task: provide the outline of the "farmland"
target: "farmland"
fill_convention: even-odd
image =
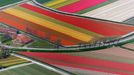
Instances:
[[[110,39],[116,38],[118,39],[124,35],[134,31],[133,22],[133,10],[127,10],[133,8],[133,0],[76,0],[36,0],[44,6],[50,7],[59,10],[63,11],[77,14],[88,17],[88,18],[81,17],[62,13],[58,13],[48,8],[38,6],[38,5],[31,1],[22,3],[2,9],[0,13],[0,43],[4,44],[21,48],[21,47],[28,48],[53,48],[57,49],[63,47],[64,49],[67,46],[88,44],[100,41],[100,42],[106,39],[106,41]],[[133,74],[134,70],[134,65],[133,57],[134,53],[127,50],[133,50],[133,43],[130,43],[122,46],[114,46],[107,49],[103,49],[99,51],[86,52],[68,53],[41,53],[35,52],[33,53],[28,50],[26,50],[30,52],[19,52],[19,53],[33,58],[42,62],[51,64],[56,66],[78,74],[86,75],[86,73],[80,73],[80,70],[84,71],[96,71],[100,75],[100,72],[125,75]],[[0,75],[31,75],[35,74],[44,75],[60,75],[57,73],[49,70],[38,64],[33,63],[33,61],[26,60],[15,56],[11,56],[5,59],[0,59],[0,66],[1,66],[8,70],[0,70]],[[1,6],[6,6],[4,5],[15,3],[21,0],[12,0],[13,2],[8,1],[2,2]],[[109,22],[114,21],[123,22],[123,23]],[[95,18],[106,19],[104,20],[93,19]],[[127,15],[129,11],[132,14]],[[132,25],[123,24],[124,23],[128,23]],[[91,75],[88,72],[87,75]],[[92,74],[96,75],[95,72]],[[89,18],[93,16],[94,18]],[[61,47],[56,47],[60,45]],[[79,46],[77,49],[79,50]],[[109,20],[111,21],[104,21]],[[110,13],[113,12],[113,14]],[[12,68],[14,69],[9,69]]]
[[[26,63],[30,62],[28,61],[14,56],[10,56],[9,58],[5,59],[0,59],[0,66],[3,67],[8,67],[20,64]]]
[[[38,75],[36,74],[43,75],[61,75],[57,73],[44,68],[40,66],[35,64],[31,64],[31,65],[24,66],[12,69],[5,71],[0,72],[0,75],[34,75],[32,74]]]
[[[77,44],[81,42],[86,43],[91,42],[95,40],[107,37],[116,37],[127,33],[132,31],[134,28],[132,27],[126,26],[122,24],[113,24],[111,22],[109,26],[108,24],[110,23],[105,23],[103,22],[98,25],[96,24],[99,24],[95,21],[87,19],[83,19],[76,17],[68,16],[60,14],[57,14],[53,12],[43,9],[39,8],[36,6],[29,4],[22,4],[15,7],[4,10],[0,14],[1,21],[9,25],[16,27],[21,30],[30,32],[42,38],[49,37],[49,40],[53,42],[60,40],[60,43],[64,45],[72,45]],[[118,28],[124,29],[126,31],[122,31]],[[34,28],[30,28],[31,25]],[[100,28],[101,26],[101,29],[97,29],[95,28]],[[8,23],[6,22],[9,21]],[[17,23],[20,22],[19,24]],[[64,39],[69,39],[67,40]],[[21,12],[21,16],[20,14]],[[17,12],[14,12],[15,11]],[[29,25],[26,25],[27,24]],[[34,29],[35,28],[37,29]],[[38,29],[40,30],[37,30]],[[48,33],[45,33],[46,32]]]
[[[9,0],[11,1],[7,0],[0,0],[0,7],[10,4],[21,1],[23,0]]]
[[[87,9],[95,6],[103,3],[107,1],[108,0],[96,0],[98,1],[90,0],[62,0],[56,1],[58,0],[52,0],[48,2],[46,1],[42,2],[41,0],[36,0],[41,3],[45,6],[46,6],[57,9],[62,11],[74,13],[79,12],[83,10],[86,10]],[[83,3],[89,3],[87,5]],[[79,6],[79,8],[76,7]]]

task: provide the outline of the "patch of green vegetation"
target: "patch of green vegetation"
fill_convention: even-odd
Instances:
[[[38,40],[40,41],[35,41],[27,47],[41,48],[53,48],[55,46],[46,41],[44,41]]]
[[[31,64],[31,65],[20,67],[9,70],[0,72],[0,75],[61,75],[57,73],[50,70],[44,68],[40,66],[35,64]]]
[[[13,39],[11,37],[5,34],[0,33],[0,42],[4,43],[3,42],[11,41]]]
[[[4,44],[8,45],[12,45],[12,41],[8,41],[4,42]]]
[[[134,17],[130,18],[124,21],[123,23],[126,23],[131,25],[134,26]]]
[[[22,0],[0,0],[0,7],[10,4],[21,1]]]
[[[38,2],[43,4],[44,3],[52,1],[53,0],[35,0]]]

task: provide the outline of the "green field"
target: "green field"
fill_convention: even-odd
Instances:
[[[53,0],[35,0],[38,1],[40,3],[45,3]]]
[[[12,69],[10,70],[0,72],[0,75],[61,75],[57,73],[44,68],[40,66],[35,64],[31,64],[31,65],[21,67]]]
[[[134,25],[134,17],[132,18],[131,18],[127,20],[124,21],[124,23],[128,23],[129,24]]]
[[[22,0],[0,0],[0,7],[10,4],[21,1]]]
[[[35,41],[30,45],[28,47],[41,48],[53,48],[54,46],[48,42],[47,41],[43,41],[39,40],[41,41]]]

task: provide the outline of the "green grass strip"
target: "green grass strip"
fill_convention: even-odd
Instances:
[[[35,0],[38,2],[42,4],[45,3],[52,1],[54,0]]]
[[[10,4],[21,1],[23,0],[0,0],[0,7]]]
[[[128,19],[124,21],[123,22],[123,23],[127,23],[130,24],[134,26],[134,17]]]
[[[47,42],[43,41],[35,41],[31,44],[27,46],[29,47],[40,48],[54,48],[54,45],[51,44]]]

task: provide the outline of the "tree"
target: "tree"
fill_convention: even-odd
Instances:
[[[0,49],[0,58],[6,58],[10,56],[10,50],[8,48],[2,47]]]
[[[61,43],[61,39],[57,39],[54,43],[55,44],[55,48],[58,48],[62,46]]]

